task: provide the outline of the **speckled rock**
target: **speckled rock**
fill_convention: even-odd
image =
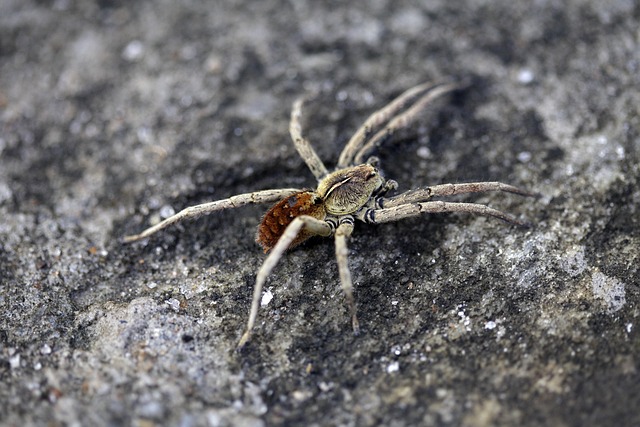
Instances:
[[[267,0],[259,2],[101,2],[6,0],[0,6],[0,425],[356,426],[462,425],[467,426],[640,426],[640,340],[638,332],[640,292],[640,6],[632,0],[547,2],[425,1],[323,2]],[[461,215],[433,215],[380,226],[357,225],[349,247],[362,335],[353,337],[330,240],[314,239],[287,254],[269,280],[253,338],[240,354],[234,351],[247,319],[255,273],[265,257],[254,241],[256,227],[266,207],[248,207],[181,224],[140,243],[124,246],[120,239],[187,206],[259,189],[316,185],[290,142],[287,128],[290,105],[297,96],[309,94],[302,125],[323,160],[333,166],[344,143],[370,113],[413,84],[448,77],[468,81],[470,86],[425,114],[399,144],[380,149],[384,174],[400,183],[400,191],[436,183],[499,180],[538,192],[538,199],[495,193],[464,198],[508,211],[535,224],[525,230],[491,219]]]

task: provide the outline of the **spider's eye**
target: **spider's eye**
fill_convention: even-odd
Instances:
[[[366,180],[369,180],[376,177],[378,175],[377,172],[378,171],[374,171],[372,172],[371,172],[367,175]]]

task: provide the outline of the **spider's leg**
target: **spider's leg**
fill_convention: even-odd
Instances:
[[[356,310],[355,300],[353,294],[353,286],[350,271],[348,267],[348,255],[347,240],[352,233],[354,226],[353,217],[349,215],[340,218],[339,224],[335,232],[335,246],[336,258],[338,266],[341,286],[350,309],[354,334],[358,335],[360,330]]]
[[[271,189],[233,196],[229,198],[188,207],[178,213],[147,229],[139,234],[127,236],[123,238],[123,243],[128,243],[140,240],[154,234],[159,231],[173,224],[186,219],[191,219],[220,210],[239,207],[248,204],[271,203],[282,199],[300,191],[299,189]]]
[[[325,236],[329,236],[334,232],[335,228],[332,224],[306,215],[302,215],[297,217],[289,224],[276,244],[271,250],[268,257],[264,261],[257,274],[253,294],[252,303],[246,329],[239,342],[237,348],[239,351],[246,343],[250,337],[251,331],[255,323],[257,316],[261,298],[263,285],[273,269],[276,266],[283,254],[295,239],[299,233],[304,229],[316,235]]]
[[[524,196],[536,196],[532,193],[510,185],[498,182],[475,182],[471,183],[445,184],[426,187],[408,191],[398,195],[383,200],[382,204],[385,208],[389,208],[409,203],[424,202],[433,197],[443,197],[460,194],[499,191],[512,193]]]
[[[417,98],[432,89],[438,84],[430,83],[424,83],[408,89],[384,107],[372,113],[358,130],[354,134],[350,139],[344,148],[339,158],[338,165],[339,168],[347,167],[353,164],[353,159],[368,137],[378,128],[390,120],[399,111],[403,109]]]
[[[301,98],[294,102],[291,113],[290,124],[289,130],[291,137],[298,152],[309,168],[315,177],[319,180],[328,174],[328,170],[313,148],[308,140],[302,136],[301,122],[300,124],[302,105],[305,99]]]
[[[409,203],[393,207],[378,209],[370,209],[360,215],[359,218],[366,222],[373,223],[382,223],[396,221],[406,218],[413,217],[425,213],[462,212],[494,217],[522,227],[530,227],[529,223],[522,221],[511,215],[497,210],[481,204],[471,203],[433,201],[429,202]]]
[[[385,127],[376,133],[365,143],[361,144],[353,159],[354,164],[359,164],[363,162],[369,154],[383,143],[391,138],[396,131],[407,126],[433,101],[437,98],[447,93],[460,88],[461,86],[455,83],[442,83],[444,84],[435,85],[429,88],[412,106],[402,113],[392,117]]]
[[[354,134],[344,148],[339,158],[338,167],[343,168],[354,164],[354,159],[365,143],[375,130],[386,123],[396,115],[400,110],[404,109],[418,98],[427,94],[446,84],[440,83],[425,83],[409,89],[396,98],[390,103],[381,109],[371,114],[361,127]]]

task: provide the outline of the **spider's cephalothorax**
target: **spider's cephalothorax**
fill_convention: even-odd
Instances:
[[[481,204],[457,202],[434,201],[430,199],[465,193],[501,191],[527,196],[532,193],[498,182],[481,182],[437,185],[408,191],[392,197],[386,197],[387,192],[397,189],[397,182],[383,178],[375,166],[378,159],[369,156],[380,144],[391,141],[396,131],[405,127],[436,98],[460,87],[454,83],[445,82],[436,84],[426,83],[407,90],[385,107],[372,114],[351,138],[339,157],[337,170],[329,172],[309,143],[302,135],[300,123],[302,100],[296,101],[293,106],[290,124],[290,133],[297,150],[318,181],[315,191],[296,189],[273,189],[238,195],[230,198],[189,207],[139,234],[125,237],[124,242],[133,242],[147,237],[176,222],[220,210],[237,207],[252,203],[276,203],[265,215],[259,226],[256,239],[269,254],[257,274],[247,327],[238,344],[239,349],[248,341],[257,316],[263,286],[268,276],[286,250],[314,236],[334,236],[336,256],[341,285],[350,308],[353,331],[357,334],[359,330],[351,277],[347,262],[348,251],[346,242],[352,233],[355,220],[376,224],[394,221],[424,213],[463,212],[492,216],[520,226],[528,225],[510,215]]]

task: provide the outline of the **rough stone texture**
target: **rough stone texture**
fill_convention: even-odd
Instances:
[[[640,268],[640,6],[632,0],[592,1],[409,1],[331,2],[266,0],[258,2],[145,1],[3,0],[0,7],[0,425],[135,425],[226,426],[305,425],[640,426],[640,340],[639,336]],[[402,144],[380,150],[385,173],[404,189],[445,182],[499,180],[540,192],[538,200],[498,194],[469,197],[535,222],[527,231],[490,219],[462,215],[434,215],[376,227],[359,224],[349,246],[363,335],[353,337],[337,274],[331,241],[318,239],[289,253],[267,283],[273,299],[261,311],[254,337],[242,354],[233,352],[246,321],[256,270],[265,257],[252,239],[263,208],[249,207],[180,225],[142,243],[124,246],[118,240],[185,206],[258,189],[278,187],[314,187],[314,181],[290,143],[287,128],[290,105],[299,94],[316,93],[305,109],[305,131],[329,165],[335,162],[345,141],[369,113],[415,83],[452,76],[472,84],[420,120]]]

